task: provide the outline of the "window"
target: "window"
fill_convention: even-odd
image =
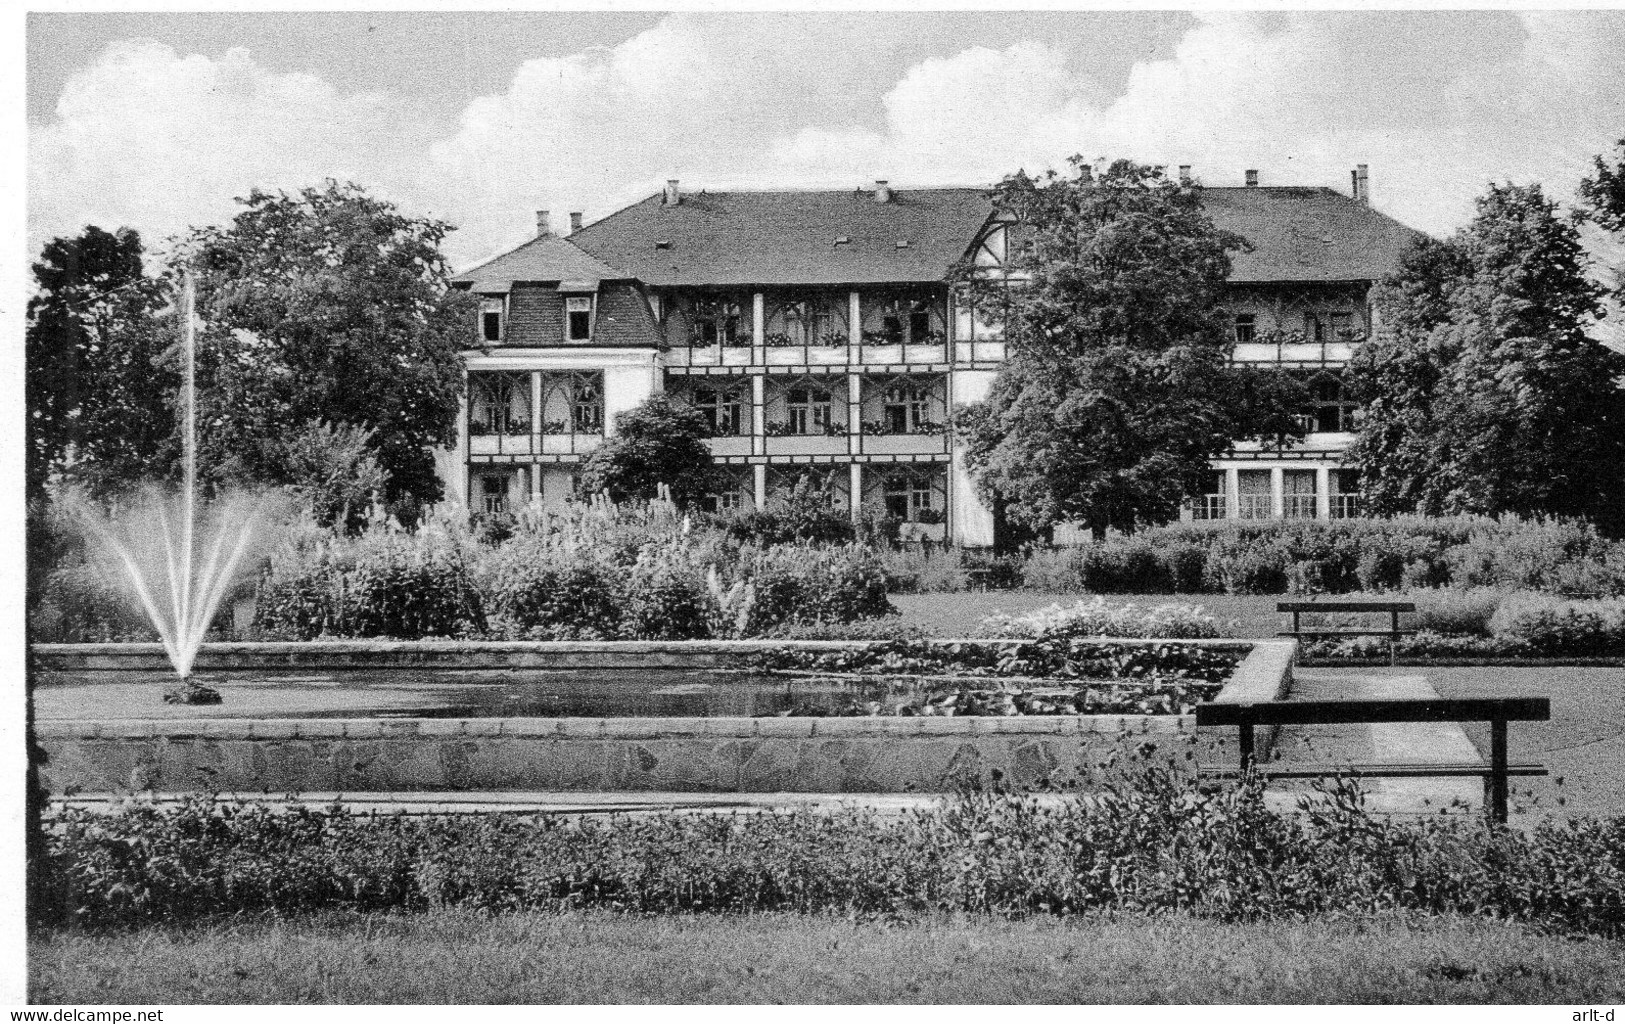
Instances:
[[[566,297],[567,329],[567,339],[572,342],[583,342],[591,340],[592,316],[592,298],[587,296]]]
[[[925,344],[931,342],[932,326],[932,302],[916,300],[910,303],[909,320],[909,344]]]
[[[1193,518],[1201,520],[1225,519],[1227,510],[1227,497],[1225,493],[1225,483],[1227,474],[1223,472],[1209,471],[1204,474],[1200,492],[1193,497]]]
[[[540,433],[546,435],[601,434],[603,430],[603,375],[601,371],[543,371],[541,375],[542,400]]]
[[[1311,519],[1316,517],[1317,508],[1316,479],[1317,474],[1315,470],[1298,470],[1288,469],[1283,472],[1283,514],[1287,518]]]
[[[527,434],[531,431],[530,386],[528,374],[488,373],[469,374],[469,435],[476,436]]]
[[[1256,337],[1256,314],[1236,314],[1234,324],[1234,336],[1236,345],[1253,343]]]
[[[1255,520],[1272,519],[1271,472],[1266,470],[1240,470],[1238,474],[1238,514],[1240,519]]]
[[[577,434],[601,434],[603,430],[603,399],[602,384],[601,379],[578,379],[574,384],[572,398],[572,421]]]
[[[920,521],[920,512],[932,509],[932,488],[929,479],[912,474],[897,474],[887,479],[884,492],[884,502],[887,516],[911,522]]]
[[[1316,379],[1313,386],[1314,399],[1308,420],[1310,432],[1346,432],[1354,430],[1357,424],[1357,404],[1348,399],[1341,381],[1333,378],[1321,377]]]
[[[693,345],[701,347],[750,345],[750,329],[745,324],[741,303],[731,299],[702,299],[694,303],[691,314],[693,327],[691,341]]]
[[[482,331],[483,339],[488,342],[498,342],[502,339],[501,324],[501,312],[487,310],[482,313]]]
[[[903,296],[882,293],[864,301],[866,305],[863,315],[863,342],[870,345],[939,344],[945,339],[945,334],[940,327],[941,313],[936,299],[928,294],[920,294]]]
[[[811,387],[791,388],[786,394],[787,406],[787,424],[789,433],[801,435],[826,433],[831,423],[831,412],[832,396],[830,391]]]
[[[899,434],[912,432],[920,425],[928,421],[929,395],[924,389],[911,385],[895,385],[888,388],[884,394],[883,421],[888,432]]]
[[[1347,311],[1337,311],[1330,315],[1331,341],[1346,343],[1353,340],[1354,333],[1353,320],[1353,314]]]
[[[480,475],[480,509],[487,514],[498,514],[504,512],[506,508],[507,480],[506,475],[490,473]]]
[[[1326,331],[1327,321],[1321,315],[1314,313],[1305,313],[1305,320],[1304,337],[1306,342],[1319,345],[1325,344],[1328,339]]]
[[[1361,472],[1356,469],[1333,469],[1329,475],[1329,513],[1332,518],[1351,518],[1359,515],[1361,510]]]
[[[693,393],[693,403],[708,420],[715,436],[736,436],[743,433],[743,399],[740,389],[698,388]]]

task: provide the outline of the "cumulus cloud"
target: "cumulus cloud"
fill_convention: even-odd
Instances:
[[[1625,45],[1625,19],[1615,14],[1451,15],[1399,16],[1326,14],[1291,16],[1209,15],[1182,39],[1170,59],[1138,64],[1118,95],[1103,98],[1086,78],[1067,70],[1068,56],[1060,47],[1022,43],[997,52],[974,48],[917,66],[885,96],[886,122],[882,129],[806,129],[776,144],[772,160],[785,169],[851,171],[854,155],[904,181],[985,180],[1017,167],[1060,167],[1071,153],[1192,165],[1209,185],[1239,184],[1244,169],[1260,168],[1266,183],[1344,185],[1353,163],[1372,164],[1378,205],[1423,229],[1445,232],[1470,215],[1472,197],[1491,179],[1545,180],[1565,198],[1587,158],[1625,131],[1625,76],[1618,75],[1617,56]]]
[[[412,176],[409,138],[420,129],[409,105],[399,98],[375,94],[341,94],[321,78],[306,74],[274,74],[257,64],[246,49],[232,48],[219,58],[180,54],[158,41],[141,39],[115,43],[65,85],[52,120],[29,128],[30,233],[36,240],[78,230],[84,223],[136,226],[152,242],[190,226],[221,222],[237,210],[232,199],[256,187],[294,189],[332,177],[369,183],[386,194],[407,192]]]
[[[1625,51],[1625,16],[1617,12],[1376,14],[1326,12],[1303,15],[1214,14],[1197,20],[1165,58],[1143,61],[1105,87],[1090,72],[1110,42],[1081,32],[988,47],[970,39],[907,59],[886,22],[836,14],[673,15],[619,44],[521,64],[503,91],[470,99],[456,123],[437,125],[417,112],[410,96],[343,93],[313,75],[271,73],[241,49],[217,58],[183,55],[150,40],[114,45],[68,84],[52,120],[30,127],[31,230],[41,236],[92,221],[162,232],[229,217],[232,196],[260,187],[296,187],[331,176],[363,181],[419,213],[433,213],[463,226],[449,244],[464,262],[523,240],[535,208],[603,215],[679,176],[687,187],[855,186],[883,176],[898,186],[989,183],[1016,168],[1060,167],[1071,153],[1194,165],[1207,184],[1238,184],[1244,168],[1260,168],[1266,183],[1346,185],[1352,164],[1371,164],[1376,205],[1416,226],[1443,234],[1470,216],[1472,199],[1489,179],[1541,180],[1566,200],[1587,159],[1625,132],[1625,76],[1618,74],[1618,54]]]

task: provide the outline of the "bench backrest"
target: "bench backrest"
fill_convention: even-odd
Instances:
[[[1278,612],[1414,612],[1416,608],[1414,602],[1404,601],[1312,601],[1282,602],[1278,603]]]
[[[1252,702],[1211,702],[1198,705],[1195,710],[1198,726],[1336,724],[1447,721],[1451,722],[1513,720],[1545,721],[1550,719],[1549,699],[1544,697],[1446,699],[1438,698]]]

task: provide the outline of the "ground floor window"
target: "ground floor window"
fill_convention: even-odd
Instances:
[[[1227,518],[1227,497],[1225,485],[1227,474],[1221,471],[1205,472],[1201,491],[1193,497],[1193,518],[1200,520],[1214,520]]]
[[[1317,490],[1316,485],[1317,471],[1312,469],[1302,470],[1287,469],[1283,471],[1283,517],[1291,519],[1306,519],[1315,518],[1317,514]]]
[[[1329,512],[1331,518],[1350,518],[1360,515],[1363,507],[1361,490],[1362,486],[1361,472],[1357,469],[1333,469],[1330,474]]]
[[[700,503],[705,512],[720,514],[747,510],[753,506],[754,484],[754,471],[749,467],[727,469],[719,468],[715,470],[713,480],[708,490],[701,495]]]
[[[1239,470],[1238,475],[1238,518],[1245,520],[1260,520],[1273,518],[1273,500],[1270,470]]]
[[[865,504],[877,505],[887,517],[904,521],[927,524],[943,523],[946,517],[947,481],[945,468],[931,466],[865,466]]]
[[[476,473],[475,508],[486,515],[502,514],[508,511],[509,507],[508,497],[511,475],[504,472],[484,471]]]

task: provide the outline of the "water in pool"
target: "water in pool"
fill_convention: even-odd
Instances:
[[[84,719],[534,717],[756,717],[842,704],[849,698],[874,695],[835,682],[706,670],[642,669],[560,670],[515,669],[441,670],[347,670],[328,672],[224,672],[199,674],[198,679],[222,693],[220,705],[184,706],[162,703],[162,691],[174,685],[174,676],[162,672],[45,673],[36,690],[36,715],[42,720]]]

